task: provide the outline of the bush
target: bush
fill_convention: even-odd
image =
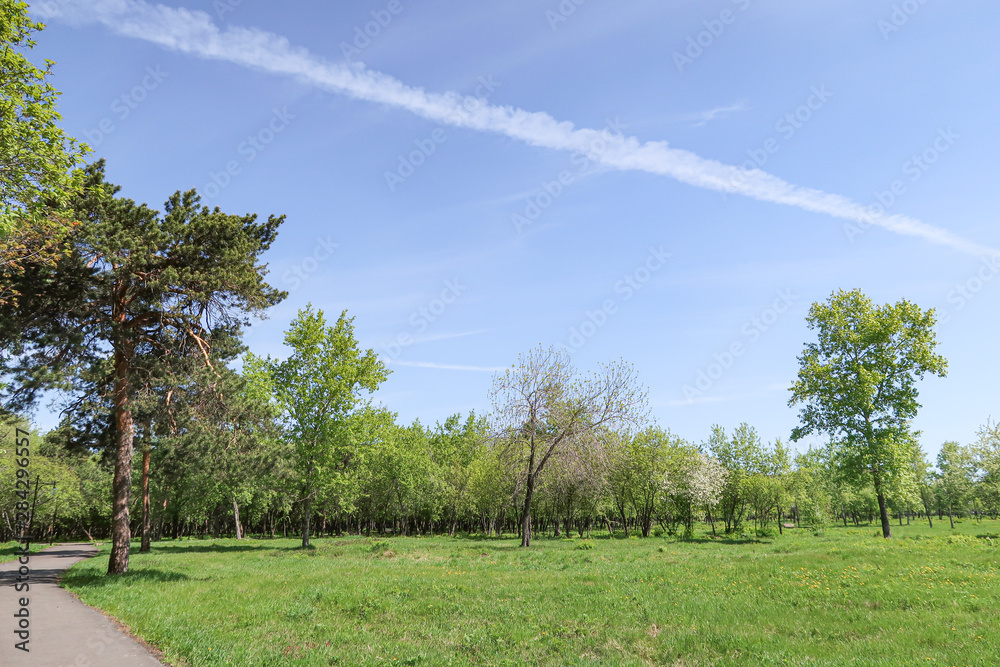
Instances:
[[[589,550],[594,548],[593,543],[588,540],[583,540],[575,545],[574,550]]]

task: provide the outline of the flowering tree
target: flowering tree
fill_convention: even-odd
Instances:
[[[710,458],[689,444],[673,448],[670,456],[667,471],[662,480],[662,492],[665,502],[674,509],[676,522],[684,524],[686,537],[693,533],[693,523],[696,510],[704,508],[711,518],[711,509],[720,503],[729,471],[715,458]]]

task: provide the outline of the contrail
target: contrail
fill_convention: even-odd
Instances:
[[[349,97],[398,107],[441,124],[501,134],[533,146],[584,153],[605,166],[663,175],[694,186],[785,205],[850,221],[862,229],[872,225],[977,256],[1000,254],[995,249],[967,240],[949,231],[903,215],[888,215],[842,196],[795,185],[759,169],[749,170],[701,157],[689,151],[670,147],[665,141],[648,141],[588,128],[577,128],[570,122],[557,120],[547,113],[487,104],[482,99],[453,92],[436,93],[406,85],[392,76],[355,64],[329,62],[289,43],[285,37],[252,28],[229,27],[221,31],[207,12],[147,3],[143,0],[54,0],[37,6],[46,17],[61,17],[73,23],[100,23],[117,33],[159,44],[164,48],[205,58],[221,60],[293,78]]]

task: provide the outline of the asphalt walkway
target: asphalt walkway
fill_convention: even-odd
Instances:
[[[29,556],[29,590],[18,592],[16,586],[23,575],[19,561],[0,564],[0,666],[75,667],[155,667],[164,665],[141,644],[127,635],[101,613],[87,606],[57,585],[58,576],[73,564],[97,554],[97,548],[87,544],[64,544],[51,547]],[[26,652],[16,647],[27,636]],[[21,607],[22,598],[26,598],[27,606]],[[27,621],[26,630],[21,627]]]

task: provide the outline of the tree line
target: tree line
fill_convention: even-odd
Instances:
[[[189,536],[248,537],[300,536],[307,510],[314,535],[446,535],[521,536],[525,461],[492,434],[487,417],[454,415],[432,427],[398,424],[389,412],[373,409],[355,415],[351,428],[361,437],[350,441],[354,461],[338,470],[336,482],[318,484],[308,510],[302,500],[302,480],[295,475],[292,449],[278,438],[250,449],[226,448],[227,442],[193,434],[152,436],[148,530],[143,530],[143,494],[132,498],[133,533],[151,540]],[[779,441],[768,447],[747,423],[728,432],[716,425],[703,443],[690,443],[654,425],[632,435],[603,430],[587,446],[575,441],[542,478],[531,501],[534,534],[588,536],[595,532],[620,536],[691,536],[699,525],[721,536],[768,536],[794,526],[818,527],[836,522],[855,526],[879,521],[879,507],[872,486],[858,486],[838,477],[835,453],[828,447],[794,455]],[[945,443],[933,464],[920,454],[911,461],[914,484],[906,493],[889,498],[889,512],[894,522],[973,520],[1000,517],[1000,426],[984,425],[975,443]],[[43,436],[32,432],[31,439],[40,445],[32,459],[32,471],[53,486],[42,487],[36,518],[43,539],[110,538],[112,517],[109,501],[114,471],[105,454],[74,450],[64,427]],[[0,442],[0,478],[8,491],[15,467],[11,426]],[[0,542],[13,538],[14,494],[0,494]],[[132,485],[141,490],[144,469],[137,466]]]

